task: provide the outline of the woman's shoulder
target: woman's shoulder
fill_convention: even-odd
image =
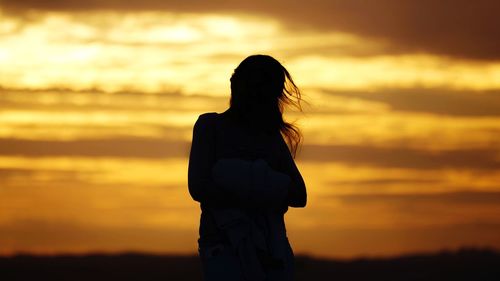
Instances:
[[[206,112],[199,115],[195,123],[195,125],[200,126],[201,124],[201,126],[212,123],[216,119],[219,114],[216,112]]]
[[[220,114],[216,112],[206,112],[201,114],[198,117],[198,119],[209,119],[217,117]]]
[[[234,118],[230,109],[227,109],[227,110],[221,113],[215,112],[206,112],[199,115],[198,120],[204,123],[210,123],[214,122],[221,123],[219,122],[226,123],[230,124],[228,123],[234,124]]]
[[[193,129],[194,134],[206,134],[212,132],[212,129],[215,125],[215,118],[218,114],[215,112],[207,112],[199,115],[196,121],[194,122]]]

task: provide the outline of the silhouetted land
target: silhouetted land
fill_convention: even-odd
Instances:
[[[487,249],[462,248],[456,251],[443,251],[431,254],[419,254],[387,258],[362,258],[347,260],[328,260],[296,255],[296,280],[402,280],[406,281],[421,280],[470,280],[474,281],[493,280],[500,281],[500,252]],[[0,280],[70,280],[74,281],[113,280],[201,280],[201,273],[200,264],[197,256],[177,256],[125,253],[115,255],[97,254],[78,256],[74,255],[44,256],[18,255],[11,257],[0,257]]]

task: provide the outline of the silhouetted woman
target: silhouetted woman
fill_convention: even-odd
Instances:
[[[294,269],[294,255],[287,236],[284,217],[289,207],[305,207],[307,199],[306,186],[294,160],[301,138],[299,128],[283,120],[284,105],[293,105],[300,109],[300,92],[286,69],[275,59],[266,55],[252,55],[243,60],[235,70],[231,78],[231,96],[229,109],[222,113],[212,112],[201,114],[194,125],[192,142],[189,159],[188,178],[189,193],[194,200],[200,202],[201,212],[198,245],[198,251],[202,264],[204,280],[210,281],[239,280],[292,280]]]

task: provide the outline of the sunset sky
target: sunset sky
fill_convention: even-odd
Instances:
[[[271,54],[287,68],[304,94],[304,113],[289,109],[284,116],[300,126],[305,139],[296,161],[308,188],[308,205],[304,208],[290,208],[285,217],[290,241],[296,253],[339,258],[394,255],[450,249],[466,246],[500,248],[500,11],[500,2],[483,0],[417,0],[201,1],[144,0],[140,1],[44,1],[0,0],[0,255],[28,252],[41,254],[136,251],[189,254],[196,253],[200,210],[187,191],[187,167],[193,124],[202,112],[223,112],[229,104],[229,77],[240,61],[250,54]]]

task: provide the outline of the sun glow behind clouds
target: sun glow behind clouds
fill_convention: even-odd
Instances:
[[[313,55],[302,57],[294,61],[292,66],[303,85],[313,87],[319,85],[329,88],[346,89],[360,89],[388,87],[408,88],[417,87],[432,87],[462,89],[500,89],[500,64],[496,63],[482,64],[475,64],[451,60],[428,55],[383,55],[364,58],[336,57],[328,57]]]
[[[318,87],[360,89],[392,86],[403,87],[421,86],[478,89],[500,88],[500,63],[475,64],[463,61],[455,61],[430,55],[383,55],[384,44],[341,33],[320,33],[306,30],[292,31],[271,19],[246,16],[187,14],[176,14],[160,12],[127,13],[99,12],[83,12],[71,14],[47,12],[29,14],[29,20],[22,22],[17,18],[4,17],[0,26],[0,62],[0,85],[12,88],[33,88],[64,87],[74,89],[98,88],[108,91],[134,89],[146,92],[179,89],[189,94],[196,93],[215,95],[226,95],[228,91],[228,78],[236,65],[245,56],[252,53],[271,53],[285,62],[302,86],[310,88]],[[347,55],[350,49],[363,54],[371,50],[380,50],[380,55],[356,57]],[[319,56],[316,50],[330,49]]]
[[[216,56],[225,50],[239,59],[244,55],[259,49],[266,51],[270,48],[267,38],[276,33],[277,27],[276,22],[251,19],[238,20],[234,17],[225,16],[160,13],[131,13],[123,15],[114,13],[95,12],[74,14],[54,13],[32,14],[33,20],[21,23],[18,19],[8,18],[2,29],[4,35],[1,40],[0,52],[4,62],[0,69],[1,74],[0,83],[7,87],[66,87],[76,89],[95,87],[110,91],[134,88],[145,92],[180,88],[189,93],[216,93],[226,89],[227,79],[220,78],[230,76],[234,63],[211,63],[211,57]]]
[[[137,249],[193,252],[200,209],[189,196],[187,188],[187,152],[194,122],[201,112],[226,110],[229,99],[229,76],[243,57],[253,53],[268,53],[281,60],[292,74],[309,104],[305,106],[306,116],[287,111],[285,118],[292,121],[296,116],[305,138],[304,153],[296,160],[308,186],[308,208],[288,210],[288,225],[297,251],[325,255],[389,254],[454,245],[438,229],[462,224],[467,229],[477,229],[475,222],[496,225],[500,212],[498,202],[498,160],[500,96],[498,91],[470,91],[500,88],[500,62],[474,62],[427,54],[404,53],[381,42],[351,34],[317,30],[293,30],[271,18],[231,14],[184,14],[161,12],[29,12],[17,18],[0,15],[0,187],[0,241],[0,252],[31,251],[57,251],[129,249],[135,240],[148,241]],[[474,235],[458,231],[449,231],[460,245],[480,241],[498,246],[498,229],[485,229]],[[407,235],[399,247],[392,242],[407,229]],[[115,242],[116,235],[128,236],[129,242],[122,244]],[[106,231],[112,235],[109,240],[93,235]],[[145,227],[124,235],[123,228]],[[426,236],[413,230],[426,228]],[[91,233],[77,241],[71,237],[81,237],[84,232]],[[50,237],[37,234],[46,229]],[[31,237],[17,233],[37,233]],[[163,233],[150,239],[149,234]],[[374,238],[381,230],[385,235]]]

